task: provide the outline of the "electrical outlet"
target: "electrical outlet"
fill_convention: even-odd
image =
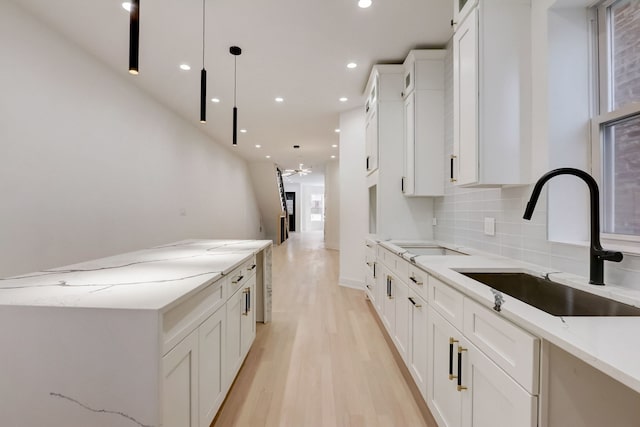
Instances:
[[[490,236],[495,236],[495,218],[488,217],[484,217],[484,234]]]

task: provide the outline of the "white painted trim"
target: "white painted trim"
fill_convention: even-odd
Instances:
[[[354,289],[363,290],[365,289],[364,282],[364,281],[340,277],[337,283],[341,286]]]

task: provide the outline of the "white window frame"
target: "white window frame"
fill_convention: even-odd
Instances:
[[[595,35],[596,39],[594,45],[594,65],[597,85],[594,90],[594,115],[591,122],[592,174],[599,184],[601,191],[601,218],[605,218],[604,212],[613,202],[613,188],[605,188],[603,178],[603,170],[604,130],[605,126],[633,116],[640,115],[640,102],[631,103],[615,109],[613,107],[613,82],[610,78],[612,67],[612,53],[610,46],[611,30],[608,25],[609,19],[609,7],[618,0],[606,0],[593,8],[597,18],[597,31]],[[640,235],[630,235],[601,233],[601,237],[605,243],[635,247],[634,252],[640,252]]]

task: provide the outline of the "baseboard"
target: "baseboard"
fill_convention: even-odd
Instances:
[[[364,281],[362,281],[340,277],[337,283],[341,286],[355,289],[364,290]]]

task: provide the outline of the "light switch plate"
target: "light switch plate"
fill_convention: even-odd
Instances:
[[[489,217],[485,217],[484,220],[484,234],[490,236],[494,236],[495,234],[495,218]]]
[[[432,219],[432,226],[437,226],[437,219],[438,218],[434,217]]]

